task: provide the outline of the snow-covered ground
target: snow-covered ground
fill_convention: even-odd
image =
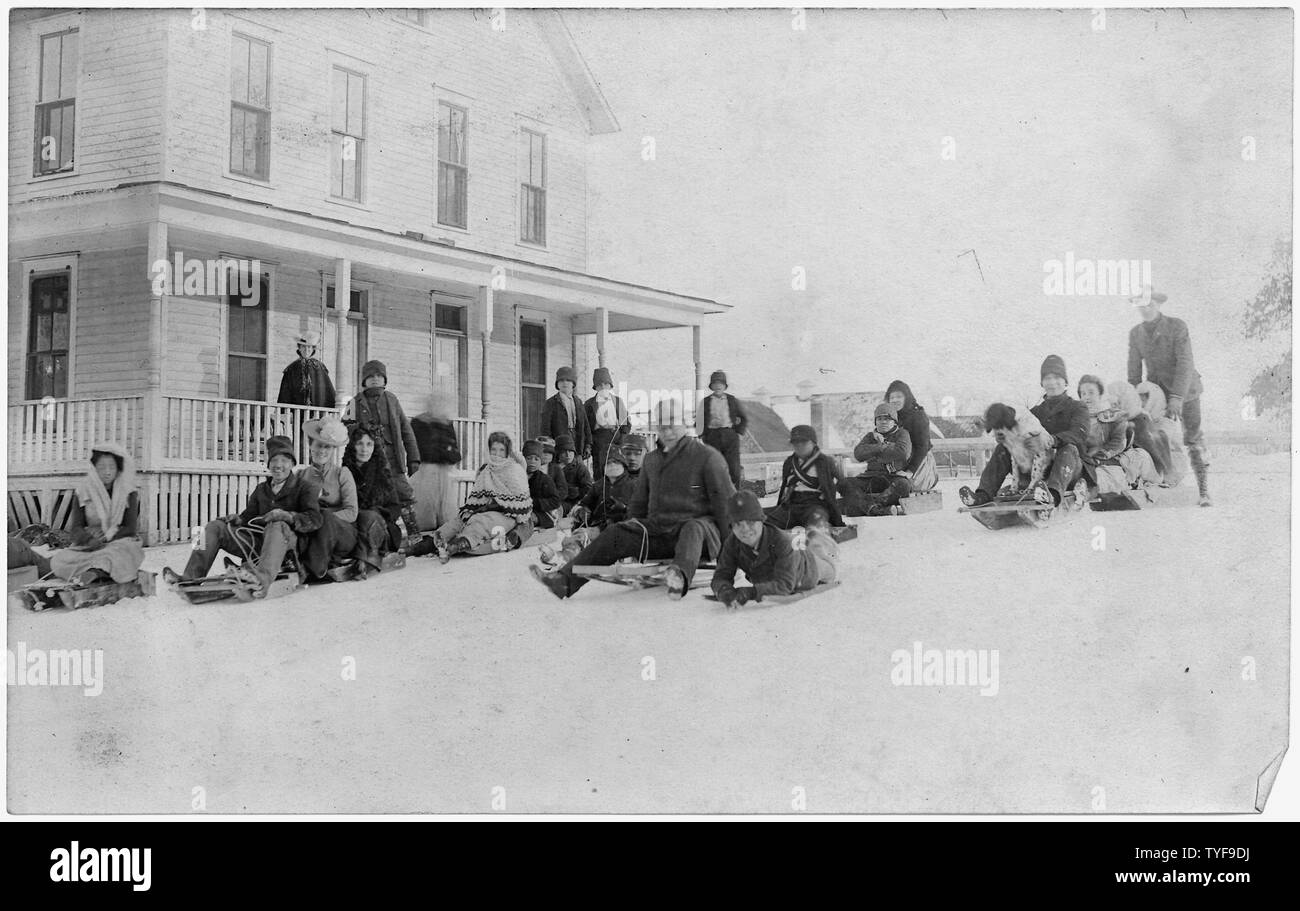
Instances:
[[[859,539],[842,547],[841,588],[798,603],[728,613],[696,592],[681,601],[596,583],[561,604],[527,576],[535,551],[439,563],[425,558],[373,581],[323,586],[274,601],[190,606],[172,592],[77,612],[8,610],[8,649],[103,649],[105,680],[98,697],[64,686],[8,686],[8,798],[11,812],[190,812],[199,801],[210,812],[614,812],[833,812],[1250,811],[1258,777],[1286,744],[1289,578],[1289,463],[1284,454],[1236,457],[1211,473],[1217,506],[1076,515],[1046,529],[990,532],[956,511],[955,484],[945,481],[943,512],[864,521]],[[932,649],[997,650],[997,695],[973,686],[901,686],[891,680],[896,650],[911,651]],[[147,569],[182,565],[188,547],[148,550]]]

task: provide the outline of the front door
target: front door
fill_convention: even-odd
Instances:
[[[542,434],[542,413],[548,390],[546,372],[546,327],[544,323],[521,320],[519,333],[521,390],[521,425],[524,439],[532,439]]]

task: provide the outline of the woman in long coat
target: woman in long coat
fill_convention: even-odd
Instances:
[[[303,429],[309,441],[309,465],[302,470],[320,487],[321,527],[307,538],[303,547],[302,562],[310,580],[324,577],[332,564],[340,563],[351,557],[356,545],[356,521],[358,510],[356,488],[350,470],[338,463],[338,452],[347,444],[349,437],[347,429],[339,419],[331,415],[321,419],[305,422]]]
[[[92,448],[90,470],[77,484],[68,523],[73,545],[53,552],[50,557],[51,572],[60,578],[88,583],[104,581],[107,576],[119,584],[134,581],[144,560],[144,553],[137,531],[139,504],[133,459],[124,448],[112,443],[99,443]]]
[[[378,445],[372,433],[364,427],[356,426],[351,431],[343,462],[354,479],[358,507],[355,557],[358,561],[357,574],[362,579],[380,570],[384,554],[397,550],[401,542],[401,534],[395,522],[401,511],[400,498],[393,483],[391,470],[382,446]]]

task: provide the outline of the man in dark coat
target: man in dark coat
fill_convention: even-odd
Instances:
[[[277,403],[310,406],[331,409],[335,408],[336,391],[325,365],[315,357],[319,344],[319,334],[313,331],[301,334],[297,338],[298,358],[284,369]]]
[[[591,456],[592,440],[585,405],[574,393],[576,386],[576,375],[572,367],[559,367],[556,374],[555,386],[557,393],[546,400],[542,414],[542,435],[557,439],[561,436],[569,436],[573,440],[576,452],[583,461]]]
[[[858,477],[845,479],[840,486],[843,497],[842,510],[845,515],[856,516],[866,515],[873,516],[890,515],[899,502],[911,492],[910,478],[903,472],[911,456],[911,437],[898,422],[895,407],[886,401],[876,405],[874,416],[874,430],[867,433],[854,449],[854,460],[867,464],[864,472]]]
[[[1082,455],[1086,447],[1091,418],[1085,404],[1069,396],[1066,369],[1062,358],[1050,354],[1042,364],[1040,374],[1044,397],[1042,402],[1030,409],[1047,433],[1052,435],[1056,451],[1045,481],[1056,505],[1061,502],[1065,493],[1082,477]],[[993,451],[981,475],[978,487],[974,492],[964,486],[959,494],[966,505],[981,505],[994,499],[1012,468],[1011,454],[1000,443]],[[990,431],[1009,428],[985,427]]]
[[[626,405],[620,397],[613,394],[613,381],[609,370],[603,366],[594,370],[592,383],[595,394],[585,402],[585,410],[592,441],[593,478],[598,482],[602,476],[604,463],[609,453],[621,437],[632,432]]]
[[[640,480],[632,495],[627,520],[606,528],[595,540],[558,571],[546,573],[533,566],[532,573],[558,598],[570,597],[588,581],[571,573],[574,565],[610,565],[627,556],[649,560],[672,559],[666,571],[666,585],[670,599],[683,597],[705,551],[716,556],[729,529],[728,499],[734,491],[721,455],[714,449],[686,435],[682,402],[670,400],[658,403],[658,447],[647,456]]]
[[[725,371],[714,371],[710,378],[710,388],[713,394],[703,399],[703,413],[702,438],[705,443],[718,450],[724,456],[733,485],[740,486],[742,473],[740,457],[740,438],[745,434],[747,427],[747,417],[737,398],[727,392],[728,384]]]
[[[241,570],[258,585],[263,596],[278,574],[287,553],[298,550],[301,537],[313,534],[322,527],[323,519],[320,509],[320,486],[306,473],[294,473],[295,460],[293,442],[286,437],[272,436],[266,440],[268,478],[255,487],[242,513],[213,520],[203,528],[203,548],[193,551],[183,573],[179,576],[169,567],[164,567],[163,576],[168,583],[206,578],[220,550],[246,557]],[[260,554],[252,560],[236,535],[236,528],[245,529],[244,535],[255,541],[260,537]]]
[[[1182,421],[1184,445],[1197,480],[1201,507],[1212,505],[1208,490],[1200,399],[1203,389],[1201,378],[1195,368],[1188,329],[1182,320],[1161,314],[1161,306],[1168,296],[1147,288],[1142,295],[1129,299],[1142,317],[1142,322],[1132,328],[1129,334],[1127,381],[1135,387],[1143,380],[1143,368],[1145,364],[1146,379],[1159,385],[1166,396],[1166,413],[1169,418]]]
[[[844,522],[836,502],[837,491],[843,480],[837,461],[819,450],[816,432],[810,425],[797,425],[790,431],[790,443],[795,451],[783,462],[782,479],[777,505],[766,509],[767,521],[780,529],[829,523],[836,526],[843,526]]]

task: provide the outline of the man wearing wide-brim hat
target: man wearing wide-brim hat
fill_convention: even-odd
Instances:
[[[321,528],[308,537],[301,553],[303,568],[309,581],[322,579],[332,564],[340,563],[352,557],[357,545],[356,524],[358,513],[357,490],[350,471],[341,465],[340,456],[349,439],[348,429],[337,416],[329,415],[321,419],[305,422],[303,430],[309,442],[309,465],[301,472],[320,487]]]
[[[201,548],[193,551],[183,573],[179,575],[169,567],[164,567],[163,576],[168,583],[206,578],[220,550],[243,557],[245,562],[236,570],[264,596],[279,572],[288,553],[297,550],[301,538],[317,531],[322,525],[319,485],[307,474],[294,472],[296,461],[293,442],[285,436],[271,436],[266,441],[268,478],[257,485],[241,513],[213,520],[204,527]]]
[[[1184,321],[1163,314],[1160,309],[1167,299],[1166,295],[1146,286],[1130,302],[1143,320],[1129,332],[1127,380],[1136,388],[1143,380],[1143,369],[1145,365],[1146,379],[1158,385],[1166,396],[1166,417],[1182,422],[1184,445],[1197,480],[1200,506],[1212,506],[1208,490],[1203,431],[1201,427],[1201,396],[1203,389],[1201,378],[1195,368],[1188,329]]]
[[[307,331],[295,336],[298,357],[284,369],[277,403],[317,407],[335,409],[336,392],[326,365],[316,358],[320,342],[319,332]]]

